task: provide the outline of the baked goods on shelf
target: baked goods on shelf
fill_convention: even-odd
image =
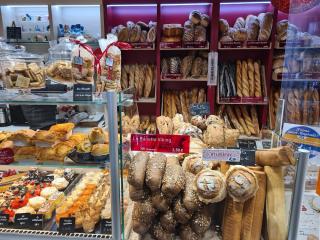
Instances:
[[[208,57],[207,52],[194,52],[183,57],[168,57],[162,58],[161,63],[161,78],[164,79],[206,79],[208,74]]]
[[[156,39],[156,35],[157,23],[150,20],[149,24],[148,24],[142,21],[139,21],[135,23],[131,21],[127,21],[126,26],[122,25],[115,26],[111,31],[113,34],[117,35],[119,41],[123,42],[127,42],[131,43],[134,47],[149,47],[149,45],[142,45],[144,44],[138,45],[141,43],[154,43]]]
[[[264,102],[265,92],[265,82],[264,67],[259,60],[246,59],[248,60],[237,60],[236,62],[226,63],[222,64],[219,71],[219,99],[220,103],[227,102],[237,103],[238,102]]]
[[[66,82],[73,83],[74,81],[72,75],[72,64],[70,60],[57,60],[52,62],[47,66],[46,70],[46,74],[52,79],[59,82]]]
[[[148,116],[145,115],[141,116],[141,121],[138,130],[139,133],[154,134],[156,133],[156,121],[154,116]]]
[[[93,51],[90,46],[86,45],[85,44],[86,49],[80,45],[76,45],[72,50],[72,70],[71,68],[72,73],[72,77],[75,82],[88,84],[89,83],[93,83],[94,79],[94,75],[95,67],[94,68],[95,57],[93,53]]]
[[[136,95],[136,97],[140,98],[144,97],[145,98],[150,98],[155,96],[155,66],[151,64],[133,64],[131,65],[123,65],[122,67],[121,82],[121,87],[123,90],[128,88],[135,87]]]
[[[270,12],[265,13],[261,13],[257,16],[252,15],[248,15],[245,19],[238,16],[232,28],[226,19],[219,19],[219,29],[220,43],[221,47],[225,48],[232,47],[241,47],[245,46],[250,47],[269,47],[269,40],[271,35],[273,23],[273,14]],[[245,45],[242,44],[246,41]]]
[[[307,83],[301,88],[296,87],[294,88],[286,87],[282,88],[281,92],[275,88],[272,89],[272,96],[270,99],[270,123],[271,127],[275,126],[276,113],[278,106],[279,99],[285,99],[284,108],[284,118],[286,122],[307,125],[319,125],[320,120],[319,113],[320,102],[319,101],[319,89],[314,87],[311,83]]]
[[[162,106],[162,115],[167,117],[173,118],[177,112],[183,115],[183,120],[188,123],[191,119],[191,115],[189,107],[190,107],[190,104],[201,103],[205,102],[206,101],[206,97],[205,90],[202,88],[193,88],[192,91],[185,90],[183,91],[164,91],[163,93]]]
[[[307,32],[303,32],[295,25],[291,23],[287,20],[282,20],[277,22],[276,29],[276,45],[275,43],[276,48],[293,47],[319,47],[320,45],[320,37],[315,35],[313,35]]]

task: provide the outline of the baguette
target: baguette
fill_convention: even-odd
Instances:
[[[308,106],[309,96],[310,98],[309,93],[311,93],[307,90],[304,91],[303,100],[303,105],[302,112],[303,110],[302,117],[302,124],[306,125],[307,123],[308,125]]]
[[[250,109],[251,116],[254,128],[256,133],[259,134],[260,132],[258,117],[257,113],[256,108],[255,106],[251,106]]]
[[[248,128],[245,121],[242,116],[241,113],[241,112],[240,108],[236,107],[235,110],[237,117],[237,118],[241,125],[244,130],[244,132],[247,136],[251,136],[251,132]]]
[[[312,96],[313,106],[312,105],[313,113],[313,125],[318,125],[319,123],[319,116],[320,118],[319,113],[320,115],[319,106],[320,102],[319,101],[319,93],[317,89],[314,89],[313,92]]]
[[[188,122],[188,109],[184,93],[182,90],[179,94],[181,104],[182,114],[185,122]]]
[[[244,118],[246,124],[248,128],[252,135],[253,134],[257,134],[257,132],[256,132],[254,127],[253,122],[246,108],[246,106],[240,106],[242,114]]]
[[[260,66],[259,62],[255,61],[254,64],[254,84],[255,82],[254,87],[255,85],[254,90],[254,96],[257,97],[262,97],[261,84]]]
[[[248,59],[248,70],[247,74],[248,73],[249,89],[249,96],[251,97],[255,96],[255,86],[254,69],[254,65],[252,59]]]
[[[244,129],[239,122],[232,109],[230,106],[227,106],[226,109],[228,116],[235,128],[239,130],[241,134],[244,134],[245,133]]]
[[[237,91],[237,95],[240,97],[242,97],[242,72],[241,61],[239,60],[237,60],[236,65],[236,77]]]
[[[250,92],[249,92],[250,90],[248,78],[248,65],[247,61],[243,60],[241,64],[242,70],[241,75],[242,79],[241,83],[242,81],[242,93],[243,97],[248,97],[250,96]]]

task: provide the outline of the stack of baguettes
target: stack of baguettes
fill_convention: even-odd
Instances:
[[[263,93],[262,90],[263,86],[261,69],[261,65],[260,61],[255,61],[251,59],[246,59],[248,60],[237,60],[236,63],[236,77],[237,95],[240,97],[263,97]]]

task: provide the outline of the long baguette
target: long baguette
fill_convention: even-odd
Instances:
[[[252,59],[248,59],[248,70],[247,74],[248,73],[249,89],[249,93],[250,97],[256,96],[255,95],[255,86],[254,69],[254,65]]]
[[[236,65],[236,75],[237,91],[237,95],[240,97],[242,97],[242,70],[241,61],[239,60],[237,60]]]
[[[248,128],[252,135],[253,134],[257,134],[254,127],[253,122],[246,108],[246,106],[241,106],[240,108],[246,124]]]
[[[242,117],[240,108],[236,107],[235,110],[237,117],[237,118],[241,125],[244,130],[244,131],[247,136],[251,136],[251,131],[249,130],[243,117]]]
[[[242,69],[242,93],[243,97],[249,97],[250,95],[249,90],[250,92],[249,88],[250,89],[249,85],[248,76],[248,66],[247,61],[243,60],[241,65]]]
[[[254,93],[255,97],[260,97],[262,96],[261,85],[261,78],[260,69],[260,65],[256,60],[254,63],[254,76],[255,86]]]
[[[235,128],[236,128],[241,132],[239,133],[243,134],[245,133],[244,129],[238,121],[237,118],[234,113],[231,107],[229,106],[227,106],[226,109],[227,113],[229,117],[229,118],[233,124]]]

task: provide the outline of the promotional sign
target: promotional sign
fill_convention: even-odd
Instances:
[[[92,101],[93,97],[93,89],[91,84],[74,84],[73,96],[73,100],[76,101]]]
[[[0,149],[0,164],[9,164],[13,162],[14,160],[14,153],[12,149],[8,148],[2,148],[4,149]]]
[[[131,151],[143,151],[154,152],[175,153],[189,153],[190,143],[190,136],[186,135],[177,135],[157,134],[131,134]]]

